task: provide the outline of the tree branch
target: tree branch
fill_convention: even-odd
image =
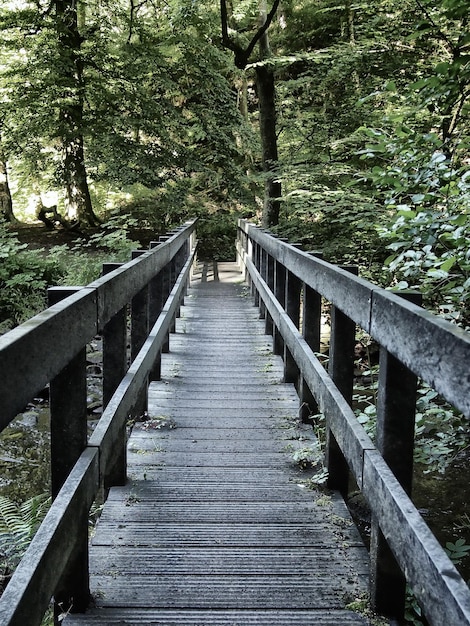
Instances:
[[[280,0],[274,0],[274,2],[271,10],[267,16],[266,20],[263,25],[259,28],[257,32],[248,46],[246,50],[246,56],[248,61],[250,55],[258,41],[262,37],[269,27],[275,15],[280,2]]]
[[[263,25],[258,30],[248,45],[246,49],[244,49],[231,38],[228,33],[228,22],[226,0],[220,0],[221,16],[222,42],[223,46],[233,51],[235,56],[235,65],[240,69],[244,69],[248,63],[249,58],[255,46],[268,29],[275,15],[281,0],[275,0],[271,9]]]
[[[427,8],[422,3],[420,0],[415,0],[415,1],[419,8],[424,14],[426,18],[435,29],[438,36],[444,41],[445,41],[451,51],[454,58],[458,57],[459,50],[441,29],[431,16]]]

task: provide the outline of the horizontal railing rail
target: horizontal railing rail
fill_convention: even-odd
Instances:
[[[50,382],[52,505],[0,599],[0,626],[38,625],[54,596],[56,623],[61,613],[83,611],[90,602],[88,559],[88,520],[90,508],[103,488],[126,481],[126,425],[129,417],[146,410],[148,380],[159,378],[161,352],[167,349],[168,335],[172,328],[185,294],[195,253],[195,221],[191,221],[154,244],[150,250],[136,252],[131,262],[118,266],[112,265],[104,268],[106,275],[83,288],[51,289],[50,300],[55,303],[46,310],[0,338],[0,365],[2,376],[0,428],[4,429],[36,394]],[[103,338],[103,413],[94,431],[87,441],[86,388],[86,345],[99,333]],[[129,310],[131,323],[131,362],[128,368],[127,332]]]
[[[296,384],[302,406],[308,401],[312,413],[319,411],[325,415],[327,423],[327,452],[328,485],[347,494],[350,470],[369,505],[372,517],[371,554],[371,601],[377,611],[400,619],[403,615],[406,583],[410,586],[431,625],[454,624],[470,624],[470,590],[410,500],[417,376],[425,381],[461,412],[470,418],[470,334],[435,316],[418,306],[351,273],[352,268],[342,269],[282,241],[242,219],[239,223],[237,247],[238,258],[244,266],[267,330],[273,333],[274,350],[284,357],[285,379]],[[356,324],[381,345],[380,352],[376,446],[358,421],[352,409],[354,350]],[[322,297],[331,304],[331,333],[328,372],[318,359]]]

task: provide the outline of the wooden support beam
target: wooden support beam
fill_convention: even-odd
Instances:
[[[302,311],[302,335],[313,352],[318,353],[320,349],[321,315],[321,294],[304,283],[303,288]],[[300,408],[299,416],[301,421],[306,423],[310,421],[310,416],[318,413],[318,405],[311,391],[303,378],[301,378],[299,389]],[[318,251],[313,251],[308,253],[317,258],[322,258],[322,253]]]
[[[331,329],[328,372],[333,381],[349,405],[352,406],[354,367],[355,322],[351,319],[337,307],[331,306]],[[346,460],[329,428],[327,426],[326,461],[329,475],[328,482],[329,488],[340,490],[343,497],[347,497],[349,486],[349,468]],[[358,272],[357,268],[348,266],[343,268],[356,276]]]
[[[55,499],[70,473],[87,445],[87,388],[86,365],[86,345],[78,353],[50,383],[50,425],[51,447],[51,484],[52,498]],[[90,600],[88,551],[88,511],[84,511],[76,530],[75,541],[75,548],[54,595],[54,613],[56,621],[59,615],[72,607],[76,610],[85,610]],[[48,301],[50,306],[79,291],[81,287],[56,287],[48,290]]]
[[[298,330],[300,325],[300,299],[302,287],[302,282],[291,272],[287,271],[286,276],[286,290],[285,311]],[[299,369],[287,346],[284,346],[284,378],[286,382],[290,382],[295,384],[297,391],[299,387]]]
[[[381,346],[380,352],[377,413],[377,424],[376,445],[383,458],[407,494],[411,496],[412,484],[416,401],[418,378],[409,369]],[[381,614],[401,620],[404,616],[406,595],[406,580],[379,526],[376,516],[372,515],[370,548],[371,560],[371,599],[374,610]],[[403,292],[399,294],[407,300],[420,305],[422,300],[421,294],[416,292]]]
[[[103,329],[102,337],[103,341],[103,410],[105,409],[119,385],[127,370],[128,364],[127,337],[127,307],[124,307],[110,319]],[[104,485],[106,489],[112,486],[126,484],[126,467],[127,463],[126,452],[126,432],[123,428],[119,443],[116,447],[115,462],[104,477]],[[103,264],[103,276],[121,266],[121,264],[113,263]]]
[[[146,340],[149,332],[149,287],[147,285],[137,293],[131,300],[131,362],[133,362]],[[148,407],[148,384],[144,384],[142,390],[131,417],[138,417],[146,414]],[[145,250],[134,250],[131,257],[135,259],[144,254]]]

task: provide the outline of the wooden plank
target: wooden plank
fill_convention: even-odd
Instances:
[[[82,525],[88,522],[86,514],[94,500],[99,485],[98,454],[97,450],[87,448],[82,455],[59,493],[0,599],[0,625],[5,626],[39,625],[51,599],[51,589],[55,589],[63,576],[68,560],[73,554],[78,539],[82,538],[82,531],[88,529]]]
[[[365,454],[364,473],[364,494],[370,501],[374,501],[374,511],[383,533],[395,557],[415,590],[416,597],[426,609],[426,615],[431,626],[441,626],[445,624],[470,624],[470,593],[469,589],[444,551],[378,452],[368,450]]]
[[[312,626],[312,611],[287,609],[263,610],[205,610],[183,609],[177,610],[155,609],[120,609],[108,608],[104,611],[100,608],[91,610],[86,616],[69,616],[66,621],[67,626],[80,626],[86,624],[105,626],[115,626],[119,624],[125,626],[209,626],[285,626]],[[350,611],[326,609],[315,610],[315,626],[365,626],[371,623],[368,619]]]
[[[185,523],[251,524],[255,522],[259,524],[300,524],[313,517],[316,509],[315,497],[311,502],[299,502],[294,508],[289,502],[267,501],[263,503],[255,502],[214,502],[209,506],[203,502],[192,502],[190,507],[187,502],[165,502],[164,506],[160,502],[148,501],[131,501],[123,507],[121,498],[108,499],[100,521],[111,522],[118,519],[125,523],[135,521],[137,507],[140,522],[171,523],[180,522],[184,515]],[[340,519],[346,519],[344,505],[337,509],[334,502],[328,505],[328,513]],[[353,525],[347,527],[352,545],[362,545],[356,530]]]
[[[79,292],[50,307],[16,328],[0,337],[1,377],[2,375],[0,429],[5,428],[8,424],[25,406],[54,376],[58,375],[68,363],[97,333],[96,310],[96,293],[92,290],[82,288]]]
[[[371,334],[376,340],[418,376],[423,379],[440,393],[452,404],[470,418],[470,376],[468,366],[470,362],[470,333],[424,310],[417,305],[402,299],[399,295],[378,289],[374,292],[371,314]]]
[[[107,546],[96,546],[93,551],[93,558],[90,564],[91,573],[95,576],[107,576],[118,575],[131,576],[135,574],[152,576],[191,575],[231,576],[236,575],[269,576],[269,572],[276,571],[277,576],[286,575],[298,577],[298,570],[326,577],[335,575],[342,565],[343,554],[340,549],[325,550],[323,546],[304,546],[300,547],[277,546],[273,548],[262,547],[255,551],[247,547],[227,547],[207,549],[200,547],[186,547],[169,551],[165,548],[149,547],[144,555],[137,546],[126,547],[118,551],[110,551]],[[363,563],[363,546],[355,548],[358,564]],[[362,574],[368,575],[365,562]]]
[[[155,578],[147,575],[119,576],[99,576],[99,595],[96,599],[97,607],[130,607],[142,608],[150,606],[165,608],[208,608],[225,610],[234,608],[245,609],[265,609],[276,608],[280,609],[325,608],[335,609],[344,608],[344,597],[346,586],[338,576],[338,570],[326,578],[318,575],[288,577],[271,574],[267,576],[232,576],[228,577],[212,576],[159,576]]]
[[[217,544],[227,547],[237,547],[242,546],[256,548],[295,546],[311,547],[312,545],[321,546],[330,550],[333,537],[333,528],[346,542],[348,538],[348,527],[343,528],[342,522],[337,525],[319,522],[312,514],[310,523],[298,524],[254,524],[227,524],[193,523],[189,526],[175,523],[163,524],[147,523],[125,524],[120,521],[110,522],[94,538],[93,545],[121,546],[158,547],[204,546],[210,548]]]
[[[311,445],[314,435],[298,426],[298,399],[292,386],[279,381],[283,365],[268,352],[263,327],[250,303],[241,297],[242,287],[213,282],[193,287],[176,325],[176,334],[170,337],[170,353],[162,357],[162,380],[151,383],[149,395],[150,414],[169,418],[170,427],[153,430],[145,422],[136,426],[128,443],[129,479],[127,486],[112,488],[91,544],[92,588],[98,606],[83,616],[68,616],[64,625],[97,624],[233,625],[265,624],[282,626],[310,624],[366,624],[363,617],[345,609],[345,605],[367,589],[368,560],[366,551],[341,499],[306,489],[304,481],[307,476],[293,462],[288,446]],[[231,340],[219,341],[228,328]]]

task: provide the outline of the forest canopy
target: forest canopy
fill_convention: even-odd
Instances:
[[[470,195],[469,150],[470,37],[467,0],[374,0],[368,3],[336,2],[332,0],[266,2],[249,0],[193,3],[186,0],[88,0],[6,0],[0,8],[0,208],[4,221],[39,219],[66,227],[97,228],[117,217],[160,232],[190,216],[199,215],[209,243],[207,253],[219,258],[228,253],[224,242],[232,240],[234,219],[242,214],[310,248],[321,249],[328,260],[360,264],[361,271],[387,286],[420,288],[429,307],[464,326],[469,324],[470,261],[469,202]]]

